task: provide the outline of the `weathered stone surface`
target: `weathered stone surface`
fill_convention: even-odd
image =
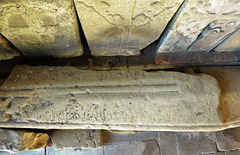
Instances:
[[[226,67],[218,68],[213,67],[209,68],[204,68],[200,69],[201,72],[206,73],[214,77],[218,80],[221,91],[220,101],[219,108],[222,114],[223,124],[223,128],[228,128],[239,127],[240,125],[240,79],[239,81],[240,73],[240,67]]]
[[[15,152],[17,152],[25,150],[32,150],[40,148],[45,147],[49,138],[48,134],[41,133],[29,132],[21,130],[20,130],[1,129],[0,130],[0,151]]]
[[[240,154],[240,150],[235,150],[237,151],[230,151],[226,152],[226,154],[224,155],[239,155]]]
[[[40,148],[40,149],[33,150],[29,151],[29,150],[22,151],[18,153],[3,152],[1,150],[0,153],[2,155],[45,155],[45,151],[44,148]]]
[[[91,149],[69,149],[67,150],[57,151],[52,147],[48,147],[46,148],[46,152],[47,154],[45,155],[103,155],[103,148]]]
[[[228,134],[223,131],[218,131],[220,132],[216,132],[217,146],[219,151],[226,151],[240,149],[240,141],[235,140],[234,136],[233,136],[230,134]],[[239,133],[240,135],[240,132]]]
[[[178,133],[177,134],[177,148],[179,151],[179,155],[189,155],[207,153],[213,153],[217,152],[216,141],[216,140],[214,132],[199,133],[199,132],[182,132]]]
[[[224,133],[231,135],[233,137],[234,137],[235,140],[239,142],[240,142],[240,127],[236,128],[232,128],[225,130],[224,129]]]
[[[55,1],[49,0],[43,0],[39,1],[31,0],[10,0],[6,1],[0,1],[0,33],[1,33],[26,56],[43,56],[66,57],[77,56],[81,55],[83,51],[81,46],[78,25],[77,17],[74,8],[74,3],[70,0],[59,0]]]
[[[111,56],[122,55],[126,56],[131,55],[136,55],[140,54],[139,50],[145,47],[154,41],[157,40],[172,17],[183,1],[184,0],[172,0],[168,1],[160,0],[161,1],[153,0],[132,0],[120,1],[110,0],[96,1],[78,0],[74,0],[81,23],[92,54],[96,56]]]
[[[113,144],[127,142],[139,141],[156,140],[157,142],[158,138],[158,132],[148,132],[150,131],[145,132],[141,132],[130,134],[126,134],[112,133],[108,131],[104,130],[106,131],[103,131],[103,134],[104,144]]]
[[[160,155],[159,148],[159,147],[156,141],[147,141],[145,142],[140,142],[130,143],[126,143],[115,145],[105,145],[104,148],[104,155],[132,155],[130,154],[139,155]]]
[[[163,42],[161,42],[157,52],[159,53],[166,52],[192,51],[204,51],[208,52],[214,48],[226,38],[239,28],[240,16],[240,12],[239,8],[240,6],[240,2],[237,0],[190,0],[185,2],[179,16],[175,22],[172,28],[167,35]]]
[[[240,51],[240,29],[237,30],[228,38],[222,42],[219,46],[214,49],[214,51],[220,52],[223,51]]]
[[[11,59],[16,56],[18,56],[21,54],[13,47],[11,47],[9,42],[0,34],[0,60],[9,59]]]
[[[52,142],[54,147],[57,151],[67,149],[71,149],[90,148],[97,148],[102,146],[103,142],[102,133],[101,135],[101,130],[58,130],[54,131],[52,136],[51,137]]]
[[[176,136],[174,136],[178,133],[174,132],[159,132],[160,142],[159,141],[160,145],[160,149],[161,155],[177,155],[178,153],[178,146],[176,142]]]
[[[35,67],[25,66],[17,66],[0,87],[0,96],[1,100],[0,115],[0,126],[7,127],[43,128],[88,129],[131,130],[149,130],[154,131],[158,130],[185,131],[199,131],[217,130],[221,129],[222,121],[218,114],[219,94],[218,84],[216,80],[210,76],[206,75],[191,75],[175,72],[149,72],[134,70],[122,71],[92,71],[80,70],[74,67],[53,67],[39,66]]]

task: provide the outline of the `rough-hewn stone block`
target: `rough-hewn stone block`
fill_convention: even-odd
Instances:
[[[205,133],[191,132],[193,133],[187,132],[182,132],[178,133],[177,134],[177,145],[179,153],[177,154],[182,155],[189,155],[207,153],[213,153],[217,152],[216,141],[216,140],[214,132]]]
[[[126,143],[115,145],[108,145],[104,146],[104,155],[132,155],[130,154],[139,155],[160,155],[159,147],[156,141],[147,141],[145,142],[140,142]]]
[[[224,131],[218,131],[220,132],[216,132],[217,146],[219,151],[226,151],[240,149],[240,141],[237,141],[234,137],[233,135],[225,133]],[[239,135],[240,133],[240,132],[238,133]]]
[[[155,0],[130,0],[120,1],[112,0],[94,1],[78,0],[74,0],[81,23],[92,54],[96,56],[111,56],[122,55],[126,56],[131,55],[136,55],[140,54],[139,50],[145,47],[154,41],[158,39],[160,35],[163,31],[171,18],[184,0],[170,0],[166,1],[162,0],[159,1]]]
[[[80,40],[78,25],[78,20],[74,8],[74,3],[70,0],[43,0],[39,1],[31,0],[10,0],[6,1],[0,1],[0,32],[16,47],[25,55],[30,56],[43,56],[66,57],[77,56],[81,55],[83,51]]]
[[[83,130],[79,129],[81,130],[58,130],[54,131],[51,137],[52,142],[54,147],[57,151],[67,149],[71,149],[90,148],[97,148],[102,146],[103,142],[102,133],[101,135],[101,130]]]
[[[240,20],[240,12],[239,8],[240,6],[240,2],[237,0],[188,0],[190,1],[185,1],[180,12],[179,11],[179,16],[176,20],[173,26],[167,35],[163,42],[160,43],[160,47],[157,49],[158,53],[167,52],[192,51],[209,51],[216,47],[220,43],[239,28]]]
[[[177,131],[181,130],[188,131],[204,131],[221,129],[222,121],[218,111],[219,97],[219,88],[216,80],[210,76],[206,75],[192,75],[176,72],[148,72],[136,70],[98,71],[80,70],[74,67],[53,67],[39,66],[35,67],[25,66],[19,66],[14,68],[11,74],[0,87],[0,126],[9,127],[45,128],[86,129],[131,130],[168,130]]]

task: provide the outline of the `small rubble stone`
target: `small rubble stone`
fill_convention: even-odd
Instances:
[[[103,148],[89,149],[70,149],[58,151],[55,150],[54,147],[46,147],[46,155],[103,155]]]
[[[220,132],[216,132],[216,137],[218,150],[221,151],[226,151],[240,149],[240,141],[236,141],[233,135],[229,134],[228,134],[224,131],[218,131]]]
[[[227,151],[225,155],[240,155],[240,150],[235,150],[233,151]]]
[[[139,155],[160,155],[159,148],[159,147],[156,141],[147,141],[143,142],[139,142],[125,143],[113,145],[105,145],[104,148],[104,155]]]
[[[203,133],[199,132],[180,132],[176,134],[177,138],[177,148],[179,152],[179,155],[188,155],[205,153],[213,153],[217,152],[216,140],[214,132]]]
[[[12,153],[19,152],[25,150],[33,150],[41,148],[46,146],[47,142],[49,138],[48,134],[43,133],[27,132],[29,131],[19,130],[1,129],[0,130],[0,138],[1,136],[0,143],[0,151],[14,152]]]
[[[126,134],[112,133],[108,131],[104,130],[106,131],[103,131],[103,134],[104,144],[111,144],[127,142],[139,141],[154,140],[158,140],[158,132],[153,132],[155,131],[149,132],[150,131],[146,132],[145,131],[143,132],[139,132],[130,134]]]
[[[159,132],[160,142],[159,141],[160,147],[160,149],[161,155],[177,155],[178,152],[176,140],[176,136],[174,136],[178,133],[172,132]]]
[[[102,135],[102,131],[100,130],[89,130],[85,129],[87,130],[58,130],[54,131],[51,137],[52,142],[55,149],[58,151],[66,149],[71,149],[90,148],[95,148],[102,147],[103,141]]]

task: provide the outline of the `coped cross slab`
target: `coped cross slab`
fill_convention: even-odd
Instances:
[[[16,66],[13,70],[11,74],[0,87],[0,127],[7,127],[43,128],[88,129],[128,130],[143,130],[200,131],[217,130],[223,124],[218,110],[219,98],[219,90],[217,82],[213,77],[206,75],[191,75],[175,72],[163,72],[165,71],[150,72],[135,70],[99,71],[81,70],[74,67],[56,67],[38,66],[34,67],[28,66]]]

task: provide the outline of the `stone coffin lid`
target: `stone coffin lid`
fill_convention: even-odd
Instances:
[[[219,103],[219,90],[217,81],[213,77],[206,75],[192,75],[175,72],[163,72],[165,71],[150,72],[135,70],[99,71],[81,70],[75,67],[58,67],[38,66],[34,67],[28,66],[16,66],[13,70],[11,74],[0,87],[0,127],[37,128],[85,129],[131,130],[144,130],[197,131],[209,131],[222,129],[222,120],[218,109]]]
[[[141,53],[139,51],[159,38],[161,34],[177,10],[180,6],[184,0],[168,0],[166,1],[162,0],[158,1],[154,0],[128,0],[120,1],[112,0],[92,1],[78,0],[74,0],[79,18],[85,35],[92,54],[95,56],[113,56],[122,55],[126,56],[133,55],[138,55]]]
[[[238,39],[234,36],[230,36],[235,33],[236,33],[240,26],[240,2],[237,0],[189,0],[184,2],[171,24],[170,29],[166,31],[165,37],[160,41],[159,46],[157,50],[158,53],[173,52],[190,51],[190,52],[203,51],[207,52],[213,49],[226,39],[230,38],[233,39]],[[239,44],[235,43],[231,43],[227,46],[223,45],[215,49],[217,51],[235,51],[239,50]]]
[[[81,44],[79,32],[78,21],[77,16],[75,12],[74,5],[73,1],[69,0],[43,0],[39,1],[29,0],[11,0],[5,1],[0,1],[0,8],[1,12],[0,17],[0,32],[19,50],[26,56],[43,56],[66,57],[79,56],[83,54],[83,49]]]

